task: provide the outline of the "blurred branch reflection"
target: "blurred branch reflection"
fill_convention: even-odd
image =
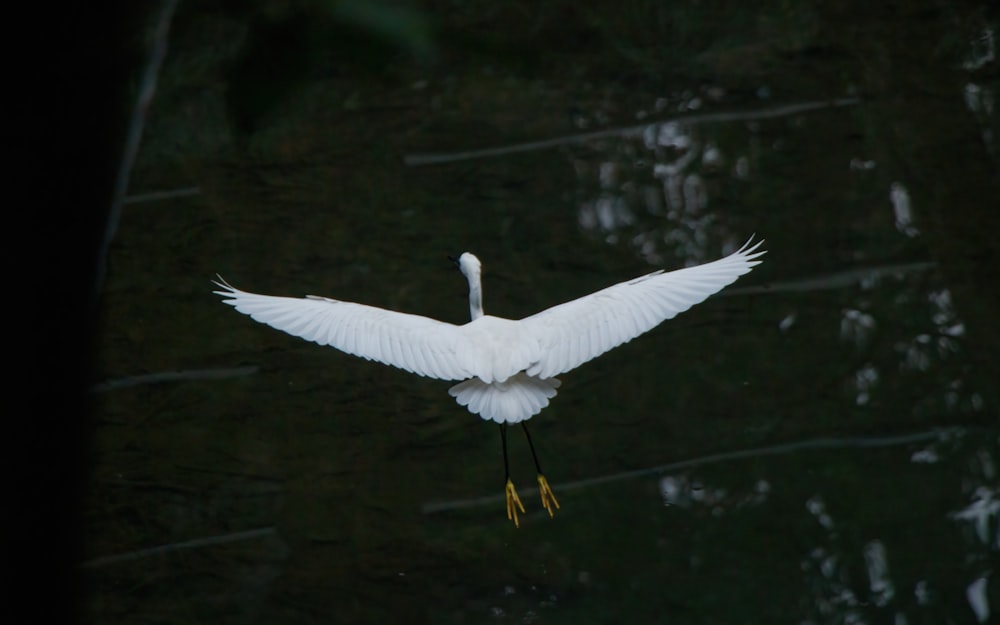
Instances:
[[[671,471],[735,460],[794,453],[810,450],[825,449],[852,449],[886,447],[930,441],[945,441],[969,432],[970,428],[941,428],[928,431],[894,436],[841,438],[825,437],[770,446],[707,455],[696,458],[571,482],[558,484],[555,488],[560,491],[580,490],[593,486],[662,474]],[[484,497],[428,503],[421,507],[424,514],[429,514],[495,504],[503,500],[502,496]]]

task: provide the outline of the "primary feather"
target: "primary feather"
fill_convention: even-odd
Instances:
[[[627,342],[706,299],[748,272],[761,261],[753,260],[766,252],[755,252],[764,241],[753,244],[749,240],[742,248],[727,257],[708,263],[669,272],[660,270],[604,289],[569,302],[552,307],[520,321],[534,334],[541,337],[542,357],[527,370],[529,375],[545,378],[569,371],[623,343]]]
[[[540,412],[556,394],[560,381],[554,378],[646,332],[719,291],[753,268],[764,251],[756,251],[762,243],[749,241],[737,251],[717,261],[670,272],[657,271],[556,306],[517,321],[483,314],[479,260],[467,252],[457,262],[469,281],[471,322],[459,326],[420,316],[321,297],[292,298],[256,294],[237,289],[219,277],[217,294],[225,297],[224,302],[257,321],[299,337],[424,376],[448,380],[465,380],[448,390],[457,402],[485,419],[503,423],[521,422]]]

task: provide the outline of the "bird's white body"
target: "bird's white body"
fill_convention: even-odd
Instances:
[[[657,271],[557,306],[517,321],[483,314],[480,260],[466,252],[457,261],[469,281],[471,322],[459,326],[419,316],[320,297],[292,298],[254,294],[236,289],[221,279],[218,283],[225,302],[253,319],[293,335],[361,357],[397,367],[427,377],[461,381],[448,392],[472,412],[497,423],[518,423],[539,413],[555,395],[560,384],[556,377],[639,335],[709,297],[752,269],[762,252],[755,252],[761,243],[748,242],[741,249],[717,261],[670,272]]]

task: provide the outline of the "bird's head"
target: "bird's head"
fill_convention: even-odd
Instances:
[[[481,275],[482,267],[480,260],[476,256],[468,252],[462,253],[458,258],[449,257],[459,268],[462,273],[468,278],[476,277],[477,278]]]

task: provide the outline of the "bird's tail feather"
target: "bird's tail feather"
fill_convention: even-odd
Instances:
[[[484,419],[502,423],[518,423],[538,413],[549,404],[549,400],[557,394],[556,390],[561,384],[557,378],[542,379],[528,376],[523,371],[503,382],[487,384],[478,378],[467,380],[450,388],[449,392],[459,404],[467,407],[469,411],[479,415]]]

